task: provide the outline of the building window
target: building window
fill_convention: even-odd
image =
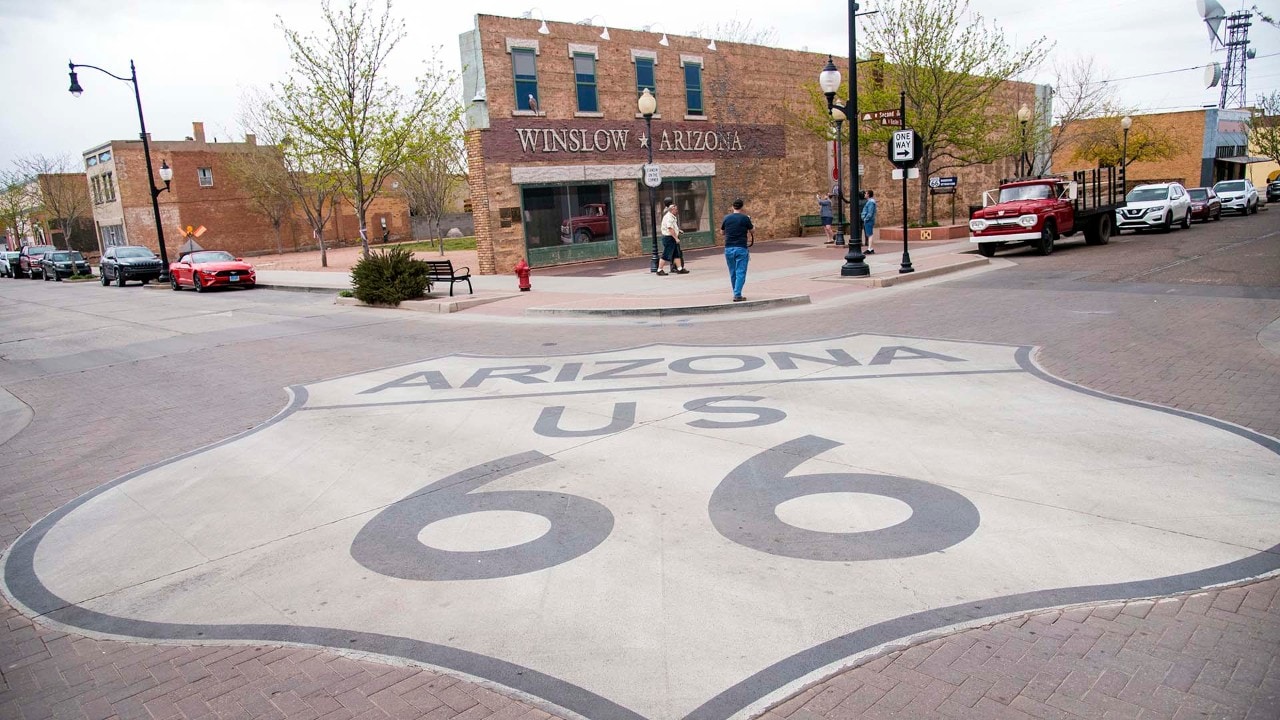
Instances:
[[[100,231],[103,243],[105,247],[121,246],[126,244],[122,225],[113,225],[109,226],[100,226]]]
[[[704,116],[702,80],[702,64],[688,62],[684,64],[684,72],[686,91],[686,97],[687,115]]]
[[[210,168],[198,168],[198,181],[200,187],[212,187],[214,183],[212,169]]]
[[[113,172],[108,172],[102,175],[104,202],[114,202],[116,199],[116,194],[113,181]]]
[[[536,53],[534,49],[528,48],[512,48],[511,52],[515,84],[517,110],[534,111],[538,101],[538,91],[536,65]]]
[[[661,204],[661,198],[671,197],[678,208],[678,220],[682,234],[702,233],[707,235],[711,233],[710,182],[705,179],[690,179],[688,180],[665,180],[660,187],[655,190],[654,196],[659,199],[655,214],[659,223],[664,213]],[[639,198],[641,234],[646,241],[645,247],[652,249],[653,230],[649,222],[649,188],[641,183],[637,183]]]
[[[99,180],[100,179],[96,176],[90,178],[91,192],[92,198],[95,205],[102,203]]]
[[[98,162],[107,162],[111,160],[111,153],[109,150],[103,152],[98,155]]]
[[[98,160],[96,156],[86,158],[86,167],[92,167],[98,165]]]
[[[643,94],[644,89],[648,89],[652,95],[656,98],[655,70],[655,62],[653,58],[641,57],[635,58],[636,83],[637,98]]]
[[[579,112],[598,112],[598,97],[596,81],[596,59],[592,54],[574,53],[573,62],[577,95],[577,106]]]
[[[528,248],[543,248],[614,240],[613,219],[609,184],[591,184],[544,187],[522,187],[522,200],[526,243]]]

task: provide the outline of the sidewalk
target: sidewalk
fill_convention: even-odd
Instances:
[[[910,249],[914,273],[899,273],[902,256],[901,243],[879,243],[875,254],[865,256],[872,276],[859,278],[841,277],[845,248],[823,245],[820,237],[779,239],[754,245],[744,294],[747,302],[733,303],[721,247],[687,251],[689,274],[658,277],[650,272],[650,258],[627,258],[533,270],[532,292],[519,292],[514,275],[472,275],[476,304],[456,303],[435,312],[463,311],[475,315],[506,316],[652,316],[761,310],[786,305],[834,303],[881,287],[987,266],[989,261],[970,252],[969,242],[918,243]],[[359,248],[345,248],[329,253],[329,268],[319,268],[318,252],[256,258],[259,286],[277,289],[335,293],[350,287],[349,268],[359,259]],[[475,251],[444,253],[458,267],[477,268]],[[454,286],[454,300],[466,296],[464,284]],[[426,303],[449,296],[438,288]],[[424,260],[442,256],[433,252],[416,254]]]

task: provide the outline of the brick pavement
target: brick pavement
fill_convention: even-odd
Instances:
[[[1045,258],[1016,255],[1017,268],[852,307],[848,311],[702,323],[662,322],[599,326],[478,325],[424,318],[400,318],[371,325],[235,342],[68,373],[52,372],[8,388],[35,409],[35,422],[0,450],[0,543],[6,546],[34,521],[84,491],[141,466],[228,436],[269,418],[284,402],[283,386],[450,352],[490,353],[581,352],[660,341],[751,344],[865,331],[1043,345],[1040,361],[1053,373],[1097,389],[1219,417],[1280,436],[1280,359],[1257,344],[1256,334],[1280,315],[1277,297],[1214,295],[1201,285],[1122,287],[1086,277],[1125,266],[1127,278],[1172,259],[1200,254],[1207,238],[1177,233],[1171,236],[1145,236]],[[900,717],[999,717],[1020,712],[1036,717],[1191,717],[1202,711],[1222,717],[1275,718],[1276,670],[1276,584],[1273,579],[1241,590],[1216,591],[1182,601],[1171,619],[1163,603],[1141,618],[1129,611],[1107,618],[1111,610],[1038,614],[926,643],[941,659],[963,646],[970,659],[930,680],[923,688],[956,688],[932,710]],[[519,702],[494,708],[474,697],[484,689],[421,669],[401,668],[302,648],[169,646],[94,640],[35,625],[6,604],[0,610],[0,718],[93,717],[489,717],[542,716]],[[774,714],[806,720],[847,687],[862,682],[832,705],[854,708],[854,696],[920,703],[925,692],[894,673],[920,672],[922,648],[886,656],[817,687],[799,706],[827,697],[806,710],[787,703]],[[1166,715],[1148,707],[1129,715],[1105,693],[1146,688],[1158,699],[1180,691],[1187,702]],[[1261,262],[1250,262],[1214,287],[1275,286],[1251,281],[1252,274],[1271,272],[1280,256],[1273,243]],[[1226,224],[1209,242],[1228,243],[1270,228],[1266,214]],[[1190,636],[1179,652],[1204,663],[1194,680],[1156,639]],[[218,388],[219,402],[196,413],[187,395],[195,377],[201,388]],[[1062,642],[1015,694],[1010,691],[1056,640]],[[994,649],[1036,648],[1001,665]],[[1255,677],[1252,706],[1239,706],[1249,677]],[[1223,266],[1231,250],[1203,260]],[[958,701],[981,688],[970,707]]]

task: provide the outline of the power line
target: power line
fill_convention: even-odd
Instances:
[[[1204,69],[1213,65],[1212,63],[1183,68],[1118,78],[1107,79],[1099,81],[1099,84],[1104,84],[1117,82],[1165,75]],[[1275,52],[1254,57],[1250,60],[1259,60],[1265,58],[1277,56],[1280,52]]]

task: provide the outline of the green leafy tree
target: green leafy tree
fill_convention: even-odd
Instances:
[[[289,129],[287,133],[300,155],[322,158],[324,165],[341,179],[341,190],[356,210],[364,256],[369,254],[366,212],[387,179],[409,163],[431,153],[421,142],[436,135],[428,130],[447,119],[456,104],[449,102],[448,92],[455,80],[434,54],[408,94],[387,79],[388,58],[405,36],[403,21],[392,17],[390,0],[384,0],[380,12],[374,6],[374,0],[350,0],[337,9],[327,0],[322,3],[323,32],[307,36],[280,23],[289,48],[292,65],[286,80],[278,87],[272,110],[279,113],[278,124]]]
[[[998,106],[1002,86],[1033,71],[1053,45],[1043,37],[1035,39],[1020,48],[1012,45],[999,25],[970,10],[968,0],[901,0],[883,4],[868,24],[869,45],[885,55],[884,75],[887,87],[906,91],[907,124],[920,135],[924,147],[920,163],[919,218],[927,217],[928,200],[927,181],[932,173],[998,161],[1018,152],[1020,143],[1014,107],[1007,110]]]
[[[1260,96],[1254,109],[1250,124],[1250,145],[1253,151],[1257,152],[1275,162],[1280,163],[1280,91],[1274,91],[1270,94]]]

